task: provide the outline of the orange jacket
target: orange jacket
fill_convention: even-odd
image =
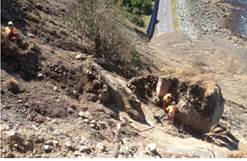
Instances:
[[[177,109],[176,108],[175,106],[171,105],[167,107],[166,110],[167,111],[169,112],[167,113],[175,114]]]
[[[5,32],[8,37],[12,38],[13,36],[17,36],[18,35],[17,31],[15,27],[9,28],[11,27],[5,27]]]

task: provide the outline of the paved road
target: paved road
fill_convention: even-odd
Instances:
[[[157,19],[158,21],[155,27],[154,37],[155,36],[159,34],[171,32],[175,31],[173,29],[172,13],[171,6],[171,0],[160,0],[159,7],[157,15]]]

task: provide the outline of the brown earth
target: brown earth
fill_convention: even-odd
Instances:
[[[246,47],[237,47],[230,43],[214,37],[206,37],[199,42],[191,42],[187,37],[180,33],[165,34],[158,37],[148,44],[136,33],[128,28],[123,29],[131,38],[138,53],[141,64],[129,66],[125,61],[113,64],[93,56],[95,50],[90,40],[74,31],[64,19],[69,5],[75,1],[63,0],[45,1],[37,0],[29,1],[25,0],[11,1],[2,1],[2,26],[10,19],[14,20],[29,46],[27,49],[20,49],[15,44],[1,40],[1,157],[114,157],[116,146],[120,146],[118,157],[200,157],[208,157],[227,157],[230,149],[244,149],[246,145],[246,109],[247,105],[245,92],[246,88]],[[194,129],[179,122],[174,127],[168,126],[164,120],[159,123],[154,116],[158,113],[164,114],[156,100],[155,90],[159,75],[165,75],[169,78],[173,76],[180,81],[187,77],[189,82],[193,82],[192,77],[200,75],[200,80],[216,81],[221,87],[225,101],[225,110],[220,123],[228,133],[220,138],[215,137],[216,133],[206,133],[212,140],[205,141],[206,137]],[[119,121],[122,125],[119,135],[120,141],[114,139]],[[157,147],[155,151],[146,150],[146,146],[153,142]],[[216,145],[209,143],[217,140],[223,141]],[[228,136],[232,136],[237,139],[233,142]],[[237,145],[231,146],[237,140]],[[203,145],[204,150],[198,150]],[[114,65],[119,65],[115,69]]]

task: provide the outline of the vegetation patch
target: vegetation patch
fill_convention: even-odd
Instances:
[[[147,25],[148,24],[147,17],[151,17],[150,16],[152,13],[152,8],[154,0],[117,0],[117,5],[120,6],[125,16],[133,23],[139,27],[145,28]]]
[[[144,64],[142,60],[139,59],[139,54],[136,50],[131,37],[127,33],[129,32],[127,27],[123,23],[122,17],[118,16],[118,11],[113,3],[106,0],[101,1],[89,0],[78,0],[76,4],[72,5],[68,14],[68,19],[76,30],[83,36],[81,37],[86,37],[93,42],[95,50],[94,57],[97,58],[97,63],[101,65],[105,69],[110,71],[115,72],[126,78],[130,78],[137,75],[141,73]]]

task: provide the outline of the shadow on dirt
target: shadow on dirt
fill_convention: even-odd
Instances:
[[[41,54],[40,49],[36,46],[35,45],[28,47],[28,49],[23,50],[19,48],[16,44],[5,39],[1,39],[1,50],[2,54],[1,59],[1,68],[5,70],[8,74],[14,75],[19,74],[21,78],[27,81],[31,80],[32,79],[36,76],[38,71],[40,70],[41,58]]]
[[[27,15],[25,11],[28,11],[28,8],[32,5],[29,3],[27,3],[31,5],[29,6],[24,7],[24,5],[18,1],[16,0],[2,0],[1,3],[2,3],[1,8],[1,23],[2,25],[6,25],[10,20],[14,22],[15,26],[23,31],[24,30],[25,30],[26,23],[25,20],[27,16]]]

